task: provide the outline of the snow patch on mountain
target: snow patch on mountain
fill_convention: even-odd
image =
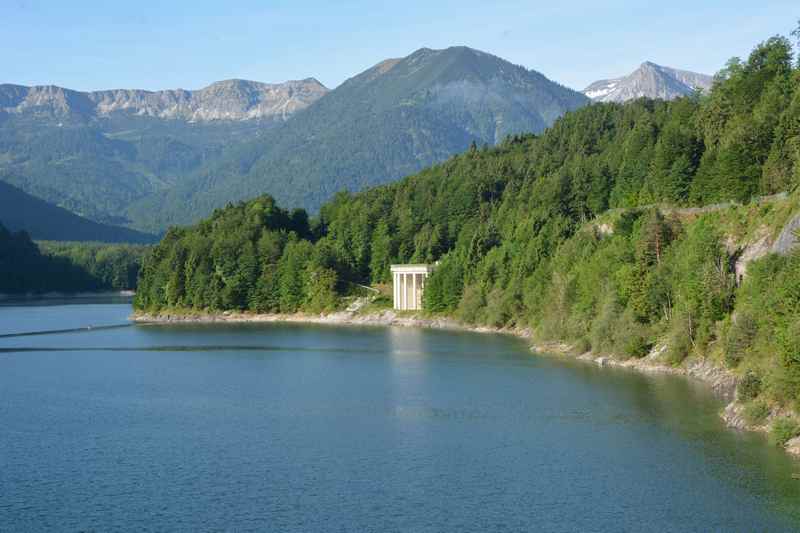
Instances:
[[[635,71],[625,77],[596,81],[585,88],[583,93],[596,102],[621,102],[644,97],[668,100],[691,94],[697,90],[706,91],[710,89],[713,83],[713,77],[703,74],[661,66],[651,62],[645,62]]]

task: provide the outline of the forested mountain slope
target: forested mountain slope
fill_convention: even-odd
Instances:
[[[730,201],[747,202],[761,195],[796,190],[800,179],[800,74],[787,39],[775,37],[757,46],[746,61],[731,60],[708,96],[665,101],[640,100],[626,104],[597,104],[566,115],[540,136],[513,137],[495,148],[474,149],[401,181],[353,195],[342,193],[321,208],[320,217],[306,229],[302,212],[290,216],[266,196],[219,211],[196,227],[172,230],[144,263],[136,303],[138,309],[193,308],[291,312],[300,309],[326,310],[334,307],[345,281],[386,282],[390,263],[441,261],[425,288],[426,310],[451,314],[469,322],[532,327],[539,337],[568,340],[600,352],[611,352],[623,357],[640,357],[658,343],[666,343],[668,359],[676,364],[689,355],[716,353],[753,382],[751,400],[796,406],[800,395],[800,256],[766,256],[748,265],[746,279],[734,274],[740,258],[760,256],[745,252],[753,242],[773,238],[798,210],[797,192],[779,204],[754,204],[687,218],[651,206],[655,204],[686,206]]]
[[[205,167],[196,178],[177,187],[167,195],[158,195],[138,203],[131,209],[131,216],[138,220],[155,213],[161,225],[191,222],[228,202],[267,193],[284,205],[302,207],[314,211],[340,189],[354,191],[395,180],[466,149],[472,143],[494,145],[508,135],[523,132],[540,132],[565,113],[588,103],[586,96],[552,82],[537,72],[513,65],[497,57],[464,46],[441,50],[421,49],[404,58],[388,60],[348,80],[282,126],[267,133],[260,139],[248,145],[235,147],[216,163]]]
[[[55,291],[68,293],[91,291],[135,289],[136,278],[146,247],[130,245],[106,245],[94,243],[48,243],[37,246],[26,232],[9,232],[0,222],[0,294],[35,294]]]
[[[238,121],[189,122],[117,113],[97,118],[87,118],[75,113],[55,116],[25,113],[13,114],[0,111],[0,182],[9,183],[38,198],[98,222],[119,225],[132,224],[126,212],[131,203],[150,194],[168,189],[220,154],[224,146],[254,139],[273,124],[254,120]]]
[[[157,240],[156,236],[139,232],[126,228],[102,224],[76,215],[66,210],[34,197],[7,183],[0,182],[0,222],[10,231],[15,232],[24,230],[34,239],[60,241],[80,241],[144,243],[151,243]]]
[[[220,155],[224,147],[258,139],[262,132],[286,120],[324,95],[328,90],[313,78],[279,84],[267,84],[242,80],[225,80],[196,91],[177,90],[161,91],[119,90],[80,92],[53,86],[28,87],[0,83],[0,180],[14,185],[32,195],[99,222],[123,225],[132,223],[126,212],[130,204],[150,194],[158,194],[172,187]]]

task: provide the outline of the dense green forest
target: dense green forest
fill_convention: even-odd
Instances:
[[[24,231],[11,233],[0,223],[0,293],[10,294],[55,292],[70,292],[135,289],[142,258],[148,247],[129,245],[109,245],[98,243],[41,243],[38,247]]]
[[[109,244],[93,242],[62,242],[38,241],[38,245],[42,253],[53,259],[64,259],[76,267],[86,272],[95,282],[97,290],[135,290],[137,286],[138,276],[143,258],[150,248],[149,246],[128,244]]]
[[[426,286],[425,305],[429,313],[445,313],[473,323],[531,327],[538,338],[566,340],[590,350],[637,358],[664,342],[665,356],[676,365],[691,354],[716,354],[747,378],[752,417],[762,416],[764,402],[798,406],[800,382],[800,257],[771,255],[751,264],[743,281],[733,273],[739,251],[730,239],[779,228],[798,205],[796,193],[777,203],[754,201],[761,196],[795,190],[800,182],[800,74],[789,39],[776,36],[757,46],[747,60],[732,59],[718,75],[712,92],[670,102],[641,100],[625,104],[595,104],[566,115],[541,135],[512,136],[495,148],[475,148],[397,183],[355,194],[339,193],[309,225],[303,212],[287,213],[267,197],[227,207],[193,228],[173,229],[145,260],[135,304],[140,309],[245,309],[255,311],[319,311],[334,308],[346,282],[379,283],[388,281],[391,262],[441,262]],[[704,206],[735,201],[746,205],[698,213],[673,206]]]

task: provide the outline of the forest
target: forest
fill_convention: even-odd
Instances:
[[[8,294],[58,292],[106,291],[131,290],[135,289],[141,262],[148,248],[142,245],[111,245],[100,243],[77,243],[49,242],[35,243],[25,231],[11,233],[0,223],[0,294]]]
[[[390,263],[440,261],[424,292],[426,313],[451,315],[469,323],[532,328],[538,339],[556,339],[619,357],[641,357],[661,342],[668,348],[665,356],[676,365],[692,354],[718,356],[745,379],[749,414],[755,420],[764,416],[767,403],[800,407],[800,257],[769,255],[749,265],[747,276],[735,275],[736,251],[729,246],[729,231],[752,232],[756,226],[779,227],[797,205],[796,187],[800,181],[800,71],[790,39],[777,36],[757,45],[746,60],[733,59],[718,73],[712,91],[668,102],[642,99],[625,104],[594,104],[567,114],[541,135],[514,135],[493,149],[473,145],[468,151],[398,182],[354,194],[341,192],[311,221],[303,211],[284,211],[267,195],[218,210],[207,220],[190,228],[172,228],[144,259],[135,306],[142,310],[247,310],[255,312],[328,311],[336,308],[349,283],[380,284],[388,281]],[[782,203],[774,204],[762,199],[777,193],[790,193]],[[781,439],[798,433],[797,426],[783,429]],[[705,212],[677,209],[692,206],[713,206]]]

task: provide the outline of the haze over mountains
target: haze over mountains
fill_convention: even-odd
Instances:
[[[594,83],[583,94],[553,82],[540,73],[465,46],[437,50],[422,48],[406,57],[384,60],[330,91],[314,78],[272,84],[241,80],[219,81],[199,90],[142,91],[125,89],[83,92],[52,86],[0,85],[0,178],[26,193],[94,221],[109,225],[122,225],[157,234],[170,225],[192,223],[227,203],[269,192],[284,206],[314,210],[340,190],[355,191],[401,178],[466,149],[471,143],[493,145],[512,133],[541,132],[565,113],[595,101],[622,101],[643,96],[670,99],[710,85],[712,78],[646,63],[628,77]]]
[[[651,62],[644,62],[632,74],[619,78],[596,81],[584,89],[583,93],[596,102],[621,102],[644,97],[657,99],[670,100],[691,94],[697,90],[708,91],[713,83],[713,76],[661,66]]]

